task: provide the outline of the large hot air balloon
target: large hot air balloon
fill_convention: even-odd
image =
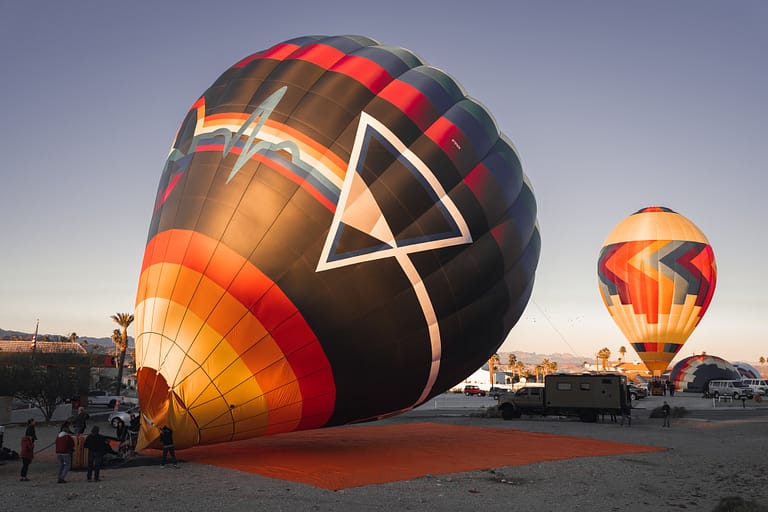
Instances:
[[[535,200],[513,146],[498,130],[490,114],[446,74],[427,65],[410,51],[357,36],[330,37],[310,36],[287,41],[243,59],[225,71],[192,106],[179,128],[161,177],[138,286],[135,321],[139,395],[144,419],[139,446],[157,446],[158,426],[169,425],[178,448],[376,419],[411,409],[456,384],[488,360],[522,314],[531,293],[540,249]]]
[[[615,322],[650,371],[657,375],[662,374],[698,324],[711,302],[716,282],[716,266],[712,249],[703,233],[685,217],[667,208],[654,206],[639,210],[618,224],[605,240],[598,261],[598,284],[604,302]]]

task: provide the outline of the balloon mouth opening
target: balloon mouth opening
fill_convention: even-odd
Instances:
[[[148,448],[161,448],[159,437],[161,427],[166,424],[169,407],[169,393],[170,389],[165,378],[152,368],[143,367],[137,371],[137,387],[140,391],[139,395],[141,399],[140,405],[141,421],[137,449]]]

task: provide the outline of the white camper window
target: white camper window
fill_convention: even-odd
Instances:
[[[584,382],[580,383],[580,390],[587,391],[589,391],[591,388],[591,383],[587,382]]]
[[[557,385],[557,390],[562,391],[571,391],[572,389],[572,383],[568,382],[558,382]]]

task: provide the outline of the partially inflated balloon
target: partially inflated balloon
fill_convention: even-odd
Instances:
[[[659,207],[647,207],[624,219],[606,238],[598,260],[598,284],[604,302],[615,322],[650,371],[659,374],[664,371],[698,324],[710,304],[716,284],[716,266],[712,249],[703,233],[685,217],[667,208]]]
[[[167,423],[174,431],[177,448],[374,419],[408,410],[451,387],[482,365],[498,348],[521,315],[531,293],[540,247],[535,201],[515,151],[483,107],[466,96],[457,82],[404,49],[380,45],[367,37],[310,37],[291,40],[250,56],[230,67],[192,106],[178,132],[160,182],[141,273],[136,306],[136,344],[139,394],[144,417],[140,445],[157,444],[158,427]]]

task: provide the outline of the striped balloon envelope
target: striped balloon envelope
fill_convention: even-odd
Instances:
[[[412,52],[357,36],[312,36],[289,40],[243,59],[226,70],[190,108],[177,133],[160,180],[141,271],[136,304],[136,343],[139,394],[143,418],[139,446],[158,445],[159,426],[169,425],[179,448],[292,431],[372,420],[412,409],[461,381],[489,359],[521,316],[531,292],[540,249],[535,200],[514,147],[499,131],[490,114],[445,73],[427,65]]]
[[[719,357],[706,354],[700,354],[687,357],[680,360],[671,368],[669,379],[677,391],[682,391],[702,393],[708,390],[708,384],[710,380],[718,379],[727,380],[741,380],[741,376],[735,366],[729,362]]]
[[[690,220],[668,208],[654,206],[639,210],[618,224],[605,240],[599,256],[597,268],[599,289],[605,305],[617,325],[650,371],[657,375],[662,374],[696,327],[710,305],[716,284],[716,265],[713,251],[706,237]]]

